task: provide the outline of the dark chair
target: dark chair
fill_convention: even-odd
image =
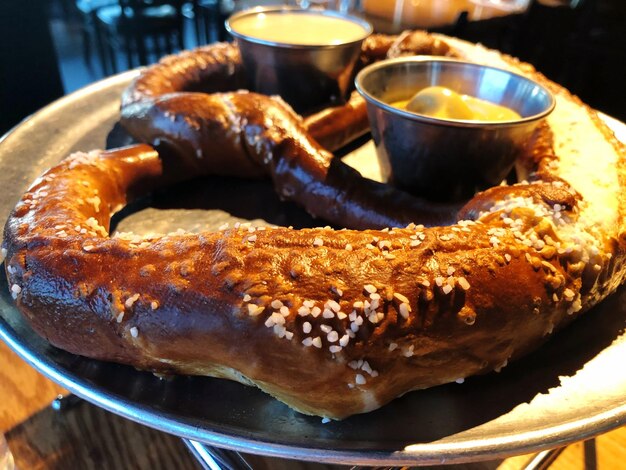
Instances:
[[[228,14],[225,12],[222,0],[193,0],[193,6],[195,26],[199,44],[208,44],[215,41],[222,41],[226,40],[226,33],[223,24]]]
[[[199,44],[205,43],[206,44],[216,41],[226,41],[231,39],[224,26],[226,19],[232,14],[237,11],[260,5],[268,5],[277,6],[295,3],[290,0],[274,0],[270,2],[264,2],[253,0],[193,0],[192,2],[194,13],[196,30]]]
[[[97,39],[95,28],[95,12],[100,8],[117,4],[117,0],[76,0],[73,5],[73,8],[69,9],[70,14],[75,14],[80,21],[81,34],[82,38],[82,46],[83,58],[87,66],[93,70],[93,65],[92,61],[93,55],[92,51],[94,44],[98,49],[97,53],[100,59],[100,63],[104,72],[104,66],[103,62],[104,56],[104,49]]]
[[[104,52],[103,61],[105,68],[105,73],[116,73],[118,69],[117,57],[120,52],[126,56],[126,65],[128,69],[141,65],[145,65],[157,60],[162,56],[183,49],[183,27],[184,23],[183,6],[185,2],[181,0],[118,0],[117,4],[102,7],[95,11],[94,18],[98,39]]]

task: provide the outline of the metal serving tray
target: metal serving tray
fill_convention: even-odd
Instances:
[[[280,457],[330,463],[370,465],[418,465],[465,462],[497,458],[560,446],[608,431],[626,423],[626,333],[626,289],[622,289],[560,333],[537,352],[508,366],[502,372],[467,379],[464,384],[451,384],[409,394],[372,413],[325,424],[318,418],[301,415],[256,389],[228,381],[199,377],[180,377],[164,380],[130,367],[86,359],[51,347],[26,325],[5,288],[0,297],[0,337],[37,370],[83,398],[120,415],[179,436],[222,448]],[[125,139],[115,128],[121,91],[138,72],[133,71],[96,83],[48,106],[18,126],[0,141],[0,217],[4,220],[22,192],[40,172],[73,151],[99,148]],[[280,203],[269,183],[213,178],[164,191],[130,208],[120,220],[118,229],[136,231],[183,227],[192,230],[212,229],[229,219],[262,219],[273,224],[319,225],[294,205]],[[624,136],[625,126],[607,117],[610,124]]]

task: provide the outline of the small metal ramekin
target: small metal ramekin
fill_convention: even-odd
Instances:
[[[471,197],[476,191],[501,183],[511,171],[516,157],[526,150],[531,137],[537,126],[555,107],[555,98],[546,88],[525,77],[502,69],[440,57],[416,56],[382,61],[371,65],[360,71],[356,78],[356,88],[366,98],[372,132],[383,174],[391,184],[412,193],[432,200],[455,201]],[[508,107],[520,114],[521,119],[497,122],[445,119],[434,118],[393,107],[390,103],[408,99],[421,89],[434,85],[443,86],[461,94],[465,94]]]
[[[226,22],[226,29],[236,38],[248,78],[248,85],[251,90],[268,95],[278,94],[299,113],[307,113],[331,104],[340,104],[345,99],[353,77],[354,67],[359,56],[363,40],[372,33],[372,27],[368,22],[360,18],[328,10],[304,9],[287,6],[283,7],[257,7],[234,14]],[[324,44],[322,39],[318,45],[301,45],[268,41],[238,32],[236,26],[237,21],[245,16],[264,14],[268,15],[290,13],[300,15],[320,15],[336,17],[356,23],[363,28],[363,37],[350,42],[338,44]]]

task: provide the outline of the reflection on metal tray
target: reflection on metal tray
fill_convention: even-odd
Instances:
[[[82,397],[116,413],[170,433],[218,447],[287,458],[345,464],[388,465],[468,462],[556,447],[603,432],[626,423],[626,369],[622,366],[626,351],[626,289],[621,290],[555,337],[537,352],[507,367],[500,373],[467,379],[464,384],[451,384],[409,394],[372,413],[325,424],[318,418],[300,415],[256,389],[228,381],[198,377],[176,377],[166,381],[125,366],[86,359],[53,348],[35,334],[21,318],[5,288],[0,296],[0,337],[38,370]],[[0,213],[4,218],[36,175],[72,151],[103,147],[117,119],[120,93],[136,72],[131,72],[103,81],[54,103],[18,127],[0,143]],[[118,225],[125,230],[156,229],[158,224],[197,230],[215,227],[230,218],[263,219],[271,224],[318,225],[297,207],[280,203],[268,183],[213,179],[160,193],[130,209]],[[256,198],[244,199],[239,195],[253,191]],[[611,124],[623,130],[623,126],[615,121]]]

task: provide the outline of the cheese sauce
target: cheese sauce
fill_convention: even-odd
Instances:
[[[231,23],[231,27],[234,32],[250,37],[272,42],[296,45],[327,45],[344,44],[360,40],[366,37],[368,32],[364,27],[353,21],[328,15],[312,13],[270,12],[244,16]]]
[[[467,95],[461,95],[445,87],[437,86],[431,86],[421,90],[409,99],[390,103],[391,106],[427,116],[443,119],[448,119],[482,121],[494,122],[516,120],[522,118],[518,113],[509,108],[483,100]]]

